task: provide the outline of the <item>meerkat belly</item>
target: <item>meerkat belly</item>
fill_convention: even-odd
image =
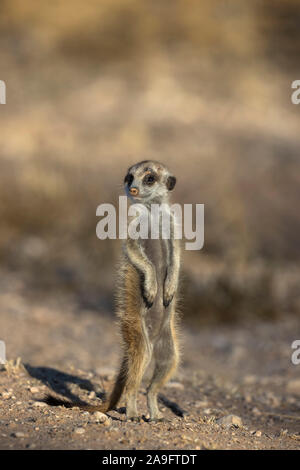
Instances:
[[[163,295],[163,289],[167,266],[167,254],[165,250],[165,244],[163,240],[155,240],[149,239],[145,240],[144,249],[146,254],[155,267],[157,283],[157,294],[152,306],[147,312],[145,319],[145,323],[147,328],[150,340],[154,339],[160,331],[164,316]]]

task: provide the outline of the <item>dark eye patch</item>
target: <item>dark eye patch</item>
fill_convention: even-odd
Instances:
[[[134,178],[132,174],[128,173],[125,178],[124,181],[125,185],[127,183],[129,187],[130,187],[130,186],[132,183]]]
[[[173,176],[169,176],[166,183],[167,189],[171,191],[172,190],[174,189],[176,182],[176,178]]]
[[[156,180],[157,180],[156,175],[152,174],[148,174],[144,177],[143,182],[143,184],[150,186],[154,184]]]

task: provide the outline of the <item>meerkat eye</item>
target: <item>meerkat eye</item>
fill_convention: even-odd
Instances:
[[[124,180],[125,185],[127,183],[129,187],[132,183],[134,178],[132,174],[127,174]]]
[[[150,174],[148,175],[146,175],[143,181],[143,183],[149,186],[153,185],[154,184],[156,180],[154,175]]]

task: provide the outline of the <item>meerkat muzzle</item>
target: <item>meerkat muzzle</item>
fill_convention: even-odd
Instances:
[[[139,191],[137,188],[133,187],[129,189],[129,191],[131,195],[136,196],[138,195]]]

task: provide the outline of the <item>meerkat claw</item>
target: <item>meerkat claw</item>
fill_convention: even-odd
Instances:
[[[163,301],[163,304],[166,309],[169,305],[170,305],[172,301],[174,296],[172,295],[170,298],[166,299],[164,297]]]
[[[149,302],[145,296],[143,296],[143,299],[145,304],[147,308],[148,309],[149,309],[153,306],[153,302]]]

